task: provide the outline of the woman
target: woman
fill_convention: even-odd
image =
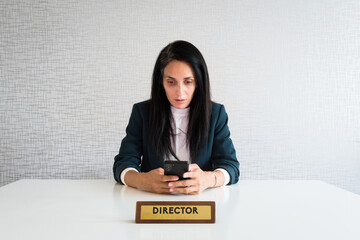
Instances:
[[[203,189],[237,183],[239,176],[239,163],[236,158],[235,150],[230,138],[230,134],[227,124],[228,118],[223,105],[211,102],[208,71],[204,58],[198,49],[189,42],[181,41],[175,41],[164,48],[160,53],[155,64],[152,81],[151,99],[134,105],[126,131],[126,136],[122,141],[119,153],[115,158],[113,169],[115,180],[129,186],[146,190],[152,192],[165,193],[199,194]],[[189,172],[184,173],[183,177],[189,179],[181,180],[176,176],[164,175],[163,162],[168,159],[173,160],[190,161]]]

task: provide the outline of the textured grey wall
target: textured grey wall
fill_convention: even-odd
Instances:
[[[179,39],[191,41],[202,51],[208,63],[211,78],[213,99],[226,105],[230,120],[230,129],[240,162],[243,179],[319,179],[360,194],[360,4],[358,0],[330,1],[320,0],[294,1],[277,0],[239,1],[80,1],[76,0],[52,1],[9,1],[0,1],[0,135],[0,185],[24,178],[112,178],[112,163],[124,133],[133,103],[147,99],[150,93],[151,72],[158,53],[169,42]]]

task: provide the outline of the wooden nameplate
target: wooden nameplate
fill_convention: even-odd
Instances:
[[[177,201],[179,202],[171,201],[138,201],[136,204],[136,217],[135,222],[138,223],[215,223],[215,201]]]

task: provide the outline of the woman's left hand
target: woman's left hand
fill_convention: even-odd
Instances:
[[[168,185],[170,189],[170,192],[188,194],[198,194],[204,190],[210,187],[214,186],[215,180],[214,174],[211,172],[205,172],[200,169],[200,167],[196,164],[190,164],[189,167],[189,172],[184,173],[183,177],[186,178],[191,178],[189,179],[176,181],[174,182],[169,182]]]

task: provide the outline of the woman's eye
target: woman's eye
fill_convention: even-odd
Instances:
[[[168,82],[167,80],[168,84],[174,84],[174,81],[168,80]]]
[[[194,82],[190,80],[189,80],[184,83],[188,84],[192,84]]]

